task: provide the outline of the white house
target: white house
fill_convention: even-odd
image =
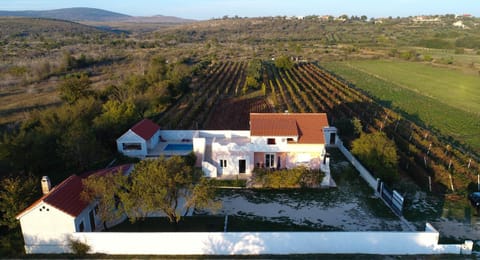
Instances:
[[[250,130],[241,131],[223,130],[162,130],[158,132],[161,140],[156,147],[149,149],[142,157],[153,157],[163,155],[167,156],[174,155],[184,155],[193,151],[197,156],[197,166],[202,168],[206,176],[215,177],[228,175],[251,174],[255,167],[272,168],[270,169],[291,168],[301,165],[316,169],[320,169],[325,172],[329,171],[325,149],[326,145],[335,145],[337,141],[336,128],[329,127],[326,113],[251,113],[250,118]],[[132,128],[118,139],[119,151],[128,156],[138,156],[137,154],[133,155],[129,151],[121,150],[128,136],[132,136]]]
[[[117,140],[117,150],[127,156],[134,157],[138,157],[143,158],[147,156],[150,150],[156,147],[159,142],[160,134],[160,127],[149,119],[144,119],[139,122],[130,129],[119,138]]]
[[[222,137],[218,137],[211,141],[206,141],[206,151],[211,150],[211,154],[204,155],[204,160],[216,168],[218,176],[224,175],[251,174],[255,167],[276,169],[285,168],[292,168],[302,165],[314,169],[320,169],[327,171],[328,166],[325,149],[326,143],[334,145],[336,141],[336,129],[329,127],[326,113],[251,113],[250,118],[250,131],[245,132],[235,131]],[[199,138],[203,137],[201,132]],[[208,172],[208,168],[203,170]]]
[[[456,27],[458,27],[464,29],[467,27],[464,25],[462,20],[457,20],[459,21],[454,22],[452,25]]]
[[[96,203],[92,202],[90,203],[81,199],[80,194],[83,189],[82,179],[94,174],[99,175],[103,175],[120,171],[124,174],[128,174],[133,168],[133,164],[128,164],[84,174],[80,176],[76,175],[71,176],[50,190],[50,183],[46,175],[42,180],[42,190],[45,194],[30,206],[17,215],[16,217],[20,222],[25,244],[25,249],[26,253],[34,253],[38,252],[45,253],[64,251],[68,251],[68,244],[67,240],[69,235],[75,232],[88,232],[102,230],[103,224],[97,215]]]

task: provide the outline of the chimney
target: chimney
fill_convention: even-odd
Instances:
[[[43,176],[41,180],[41,184],[42,192],[44,195],[50,192],[51,187],[51,183],[49,177],[47,176]]]

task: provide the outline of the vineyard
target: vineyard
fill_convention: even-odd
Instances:
[[[317,112],[328,112],[330,124],[335,125],[338,120],[356,118],[360,119],[365,132],[383,131],[397,144],[399,157],[399,168],[425,189],[436,193],[455,192],[464,192],[477,185],[478,163],[474,159],[446,144],[428,130],[417,125],[391,110],[382,106],[350,84],[312,63],[298,63],[290,70],[279,69],[270,63],[263,63],[263,72],[264,96],[252,98],[245,97],[241,92],[244,85],[247,62],[233,62],[229,61],[211,65],[205,74],[194,81],[192,93],[186,95],[177,103],[162,115],[161,122],[164,127],[175,129],[248,129],[248,113],[253,112],[282,112],[286,111],[302,113]]]

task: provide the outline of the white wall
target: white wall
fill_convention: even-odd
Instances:
[[[298,141],[298,137],[296,136],[253,136],[251,137],[252,143],[259,145],[268,145],[267,141],[269,140],[267,139],[275,139],[275,145],[280,146],[284,146],[288,144],[288,138],[290,138],[294,139],[295,142]],[[275,146],[273,145],[269,145],[270,146]]]
[[[80,223],[82,222],[84,223],[85,231],[89,231],[102,230],[103,228],[103,224],[99,216],[96,214],[94,209],[96,204],[92,203],[86,207],[75,219],[76,232],[77,231],[78,233]],[[90,223],[90,214],[89,216],[90,211],[93,211],[95,224],[95,227],[92,227]]]
[[[117,150],[127,156],[134,157],[143,157],[147,155],[147,144],[145,140],[130,130],[129,130],[119,138],[117,140]],[[142,149],[140,150],[123,150],[123,143],[140,143]]]
[[[147,141],[147,145],[148,149],[154,149],[157,145],[159,142],[160,131],[158,131]]]
[[[176,140],[189,139],[193,139],[194,136],[196,131],[194,130],[160,130],[160,131],[159,135],[165,140]]]
[[[199,133],[200,137],[211,138],[223,138],[228,136],[230,138],[250,138],[250,131],[246,130],[200,130]]]
[[[90,245],[93,253],[116,254],[126,254],[177,255],[228,255],[239,254],[243,255],[260,254],[314,254],[318,253],[329,254],[397,254],[401,255],[418,254],[460,254],[462,245],[438,245],[439,234],[435,231],[427,231],[425,232],[252,232],[201,233],[195,232],[161,233],[74,233],[73,237]]]
[[[231,138],[236,138],[241,137],[250,138],[250,131],[238,130],[180,130],[160,130],[160,134],[162,138],[168,140],[172,140],[191,139],[195,137],[208,138],[224,138],[229,135]]]
[[[195,153],[196,157],[196,166],[198,167],[202,166],[202,164],[205,160],[206,140],[205,138],[200,138],[196,137],[198,138],[193,138],[193,142],[192,140],[193,146],[193,152]]]
[[[64,240],[66,235],[75,232],[75,222],[73,217],[43,202],[41,202],[30,211],[20,218],[20,222],[24,239],[26,252],[31,254],[33,249],[27,245],[50,245],[45,248],[45,253],[55,252],[63,248],[59,242]]]
[[[338,138],[337,129],[334,127],[326,127],[322,130],[324,131],[324,136],[326,145],[330,145],[330,139],[331,133],[335,133],[335,140],[333,140],[333,143],[336,144],[338,140]]]
[[[250,174],[253,169],[253,152],[247,151],[240,151],[230,150],[225,147],[227,146],[215,146],[215,144],[212,148],[212,159],[213,165],[217,167],[217,171],[219,175],[239,175],[239,160],[246,160],[246,174]],[[220,160],[226,160],[227,164],[227,168],[220,168]]]
[[[202,161],[202,170],[205,175],[205,176],[215,178],[218,176],[217,171],[217,167],[216,167],[208,162],[204,161],[203,163]]]

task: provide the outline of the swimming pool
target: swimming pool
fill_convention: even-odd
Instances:
[[[164,151],[192,151],[193,149],[193,144],[168,144],[164,149]]]

